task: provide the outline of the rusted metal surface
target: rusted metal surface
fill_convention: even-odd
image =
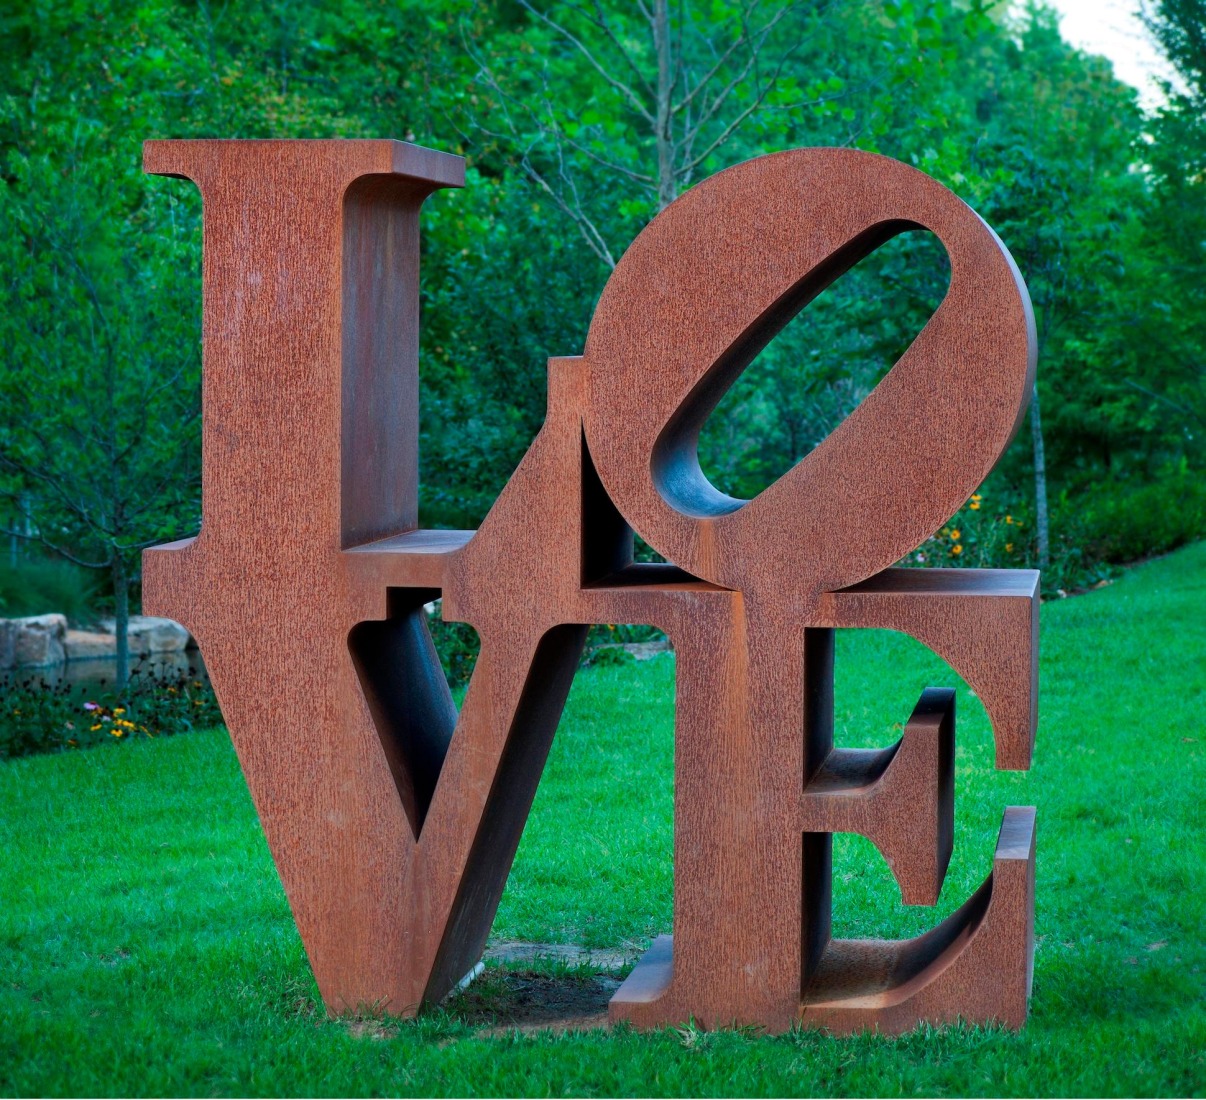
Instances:
[[[182,620],[198,639],[325,1002],[332,1011],[372,1004],[405,1014],[443,996],[480,957],[590,623],[648,623],[666,630],[677,652],[674,939],[660,939],[613,998],[610,1016],[644,1026],[680,1021],[901,1031],[922,1020],[1025,1020],[1033,940],[1034,811],[1008,809],[990,880],[956,913],[924,937],[903,943],[833,941],[830,932],[831,834],[845,830],[869,836],[888,860],[907,903],[934,904],[951,854],[953,825],[954,696],[927,690],[895,748],[876,754],[833,745],[833,641],[835,628],[882,627],[908,632],[946,658],[979,694],[993,722],[999,767],[1028,768],[1036,719],[1037,575],[1030,572],[892,569],[892,564],[942,525],[986,476],[1019,424],[1034,377],[1034,339],[1027,292],[1001,243],[972,211],[928,177],[890,160],[850,151],[800,150],[758,159],[716,175],[672,204],[632,244],[601,297],[582,358],[550,359],[547,421],[477,533],[417,530],[417,213],[427,194],[464,179],[459,159],[397,142],[148,142],[146,170],[195,179],[205,200],[204,523],[198,539],[146,552],[143,599],[150,611]],[[705,481],[694,452],[698,430],[729,384],[788,319],[841,273],[897,232],[928,227],[950,254],[951,289],[935,316],[864,404],[801,463],[750,503],[723,496]],[[473,624],[483,644],[462,708],[455,710],[424,622],[422,604],[442,593],[444,617]],[[675,565],[634,565],[634,529]]]

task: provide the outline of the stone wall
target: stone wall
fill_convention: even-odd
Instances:
[[[0,619],[0,673],[6,670],[55,667],[68,661],[115,658],[116,653],[115,623],[105,619],[96,632],[69,630],[65,616],[58,613],[17,619]],[[128,630],[130,657],[180,652],[194,643],[184,626],[169,619],[146,616],[130,616]]]

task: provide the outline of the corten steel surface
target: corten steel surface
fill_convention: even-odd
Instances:
[[[996,462],[1021,420],[1034,376],[1034,329],[1024,285],[1000,241],[970,209],[934,181],[895,161],[847,150],[799,150],[753,160],[709,179],[674,202],[632,244],[602,294],[582,358],[550,359],[547,421],[478,532],[417,530],[418,207],[434,189],[463,183],[460,159],[396,142],[148,142],[146,170],[195,179],[204,198],[204,523],[197,539],[147,552],[143,587],[148,611],[183,620],[198,638],[324,999],[332,1011],[369,1004],[404,1013],[443,996],[480,957],[590,623],[645,622],[666,630],[677,652],[674,939],[660,938],[613,998],[610,1016],[644,1026],[680,1021],[901,1031],[923,1020],[1024,1021],[1030,984],[1033,930],[1034,810],[1007,809],[990,879],[952,916],[916,941],[835,941],[830,934],[831,833],[865,834],[887,858],[907,904],[934,904],[952,851],[954,695],[938,688],[925,691],[896,746],[878,753],[833,745],[833,631],[874,626],[908,632],[944,657],[978,693],[992,718],[999,767],[1028,768],[1036,719],[1037,573],[890,568],[956,512]],[[951,287],[938,311],[883,382],[822,445],[750,503],[720,495],[699,472],[696,435],[725,389],[785,322],[845,270],[899,231],[932,229],[950,254]],[[444,617],[473,624],[483,644],[460,714],[455,710],[424,622],[423,604],[441,593]],[[633,565],[633,529],[675,565]]]

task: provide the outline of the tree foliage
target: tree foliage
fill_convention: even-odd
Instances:
[[[992,485],[1003,511],[1031,516],[1050,481],[1054,550],[1098,538],[1067,502],[1146,489],[1173,471],[1198,483],[1206,421],[1202,368],[1206,336],[1200,299],[1206,230],[1203,0],[1150,0],[1146,19],[1183,78],[1159,114],[1146,118],[1107,64],[1064,43],[1052,12],[1037,2],[1015,11],[973,0],[438,0],[214,3],[177,0],[46,0],[0,12],[0,327],[6,359],[0,374],[0,526],[109,571],[119,610],[146,543],[193,533],[199,520],[199,200],[191,186],[141,176],[139,144],[148,137],[399,137],[464,153],[471,163],[467,190],[431,199],[424,216],[422,515],[428,525],[477,524],[543,419],[545,357],[580,352],[594,300],[628,240],[673,197],[707,174],[761,153],[799,145],[848,145],[897,156],[938,177],[980,210],[1011,248],[1032,290],[1043,350],[1038,391],[1042,429],[1019,440]],[[843,277],[784,330],[735,385],[707,424],[700,445],[705,470],[728,491],[752,496],[816,445],[874,386],[940,302],[948,275],[944,252],[930,236],[901,236]],[[1036,478],[1034,441],[1044,443],[1046,477]],[[1018,561],[1036,550],[1019,540]]]

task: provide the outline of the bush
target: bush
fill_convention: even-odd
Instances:
[[[467,685],[480,650],[480,640],[475,630],[467,624],[444,621],[434,608],[428,614],[428,626],[445,674],[450,686],[454,691]],[[618,647],[618,644],[636,643],[665,638],[664,634],[655,627],[639,624],[620,624],[616,625],[595,625],[590,628],[579,667],[628,663],[634,659],[630,653]]]
[[[447,622],[433,611],[427,615],[428,626],[448,684],[454,691],[467,685],[480,650],[480,639],[476,631],[466,623]]]
[[[1206,536],[1206,477],[1182,464],[1165,470],[1155,481],[1141,485],[1115,479],[1098,482],[1073,496],[1061,495],[1058,518],[1063,525],[1079,529],[1082,543],[1090,557],[1110,563],[1124,564],[1167,552]]]
[[[51,684],[39,676],[0,681],[3,703],[0,707],[0,759],[83,748],[138,739],[164,736],[220,725],[223,721],[212,687],[192,669],[174,676],[156,677],[134,673],[124,692],[99,684],[86,695],[84,684]]]
[[[65,561],[32,560],[13,565],[0,565],[0,614],[6,617],[20,617],[60,612],[76,622],[89,620],[101,586],[99,576]]]
[[[1066,489],[1052,502],[1050,525],[1050,565],[1043,570],[1042,585],[1045,595],[1088,589],[1117,574],[1117,567],[1170,551],[1206,536],[1206,477],[1182,464],[1165,470],[1155,481],[1141,484],[1115,477],[1073,490]],[[915,566],[953,566],[983,568],[1037,568],[1037,547],[1032,505],[1005,489],[995,491],[987,487],[973,496],[945,526],[900,564]]]
[[[1007,497],[998,497],[986,491],[974,494],[952,519],[920,547],[901,561],[903,565],[934,567],[997,568],[1033,567],[1033,526],[1027,506]]]
[[[591,626],[587,636],[579,667],[606,667],[634,663],[637,658],[625,646],[655,641],[665,641],[666,635],[660,629],[646,624],[601,624]]]

